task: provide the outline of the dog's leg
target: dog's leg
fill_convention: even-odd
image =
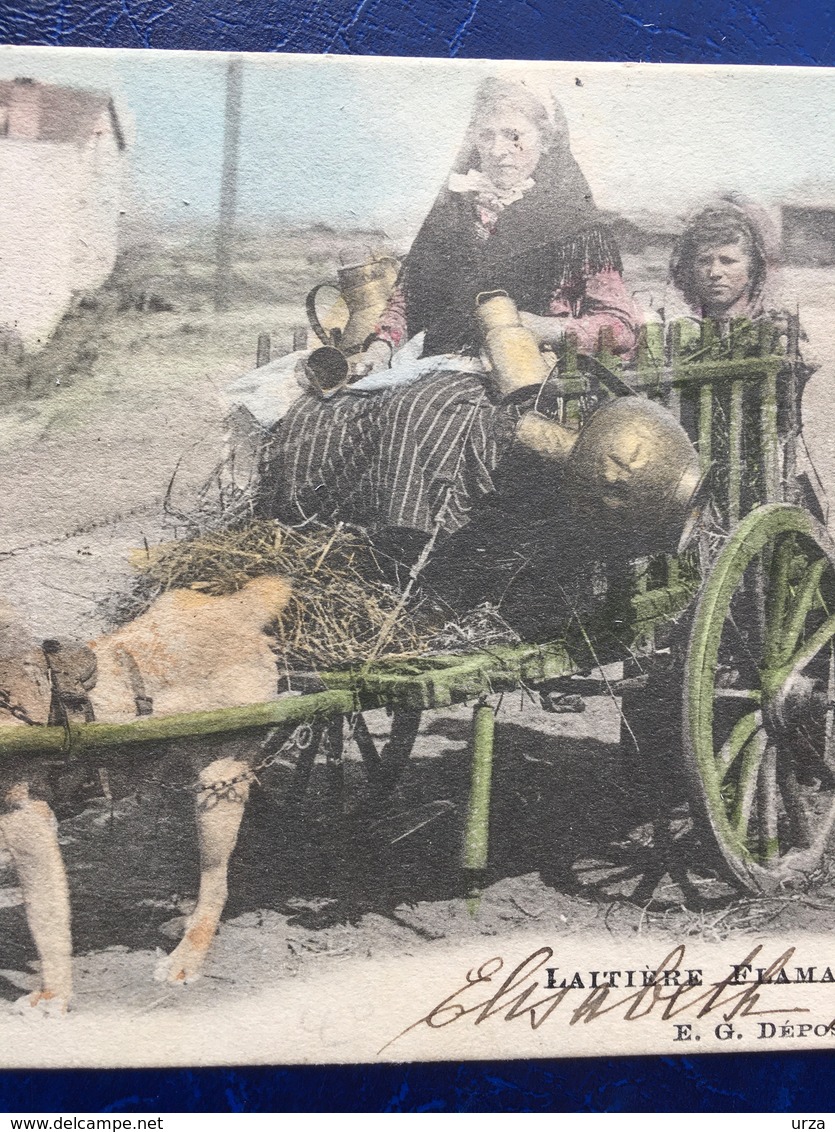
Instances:
[[[72,991],[70,909],[68,881],[57,837],[57,822],[49,805],[44,801],[31,798],[27,783],[19,782],[3,792],[4,809],[0,813],[0,831],[14,862],[23,896],[28,923],[41,963],[41,989],[28,997],[29,1005],[36,1006],[47,1002],[66,1010]]]
[[[199,841],[201,873],[197,905],[187,921],[183,937],[176,949],[157,965],[156,975],[157,980],[178,983],[188,982],[198,977],[204,959],[214,936],[227,899],[229,860],[235,847],[244,810],[249,794],[249,763],[243,759],[227,755],[213,761],[199,772],[198,781],[206,789],[198,793],[196,799],[196,815]],[[223,784],[242,776],[241,780],[225,788]]]

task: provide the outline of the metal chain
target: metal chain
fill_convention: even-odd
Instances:
[[[307,722],[296,727],[289,737],[274,751],[269,751],[259,762],[232,778],[220,780],[210,784],[195,782],[183,787],[169,785],[169,789],[207,796],[201,804],[210,809],[221,800],[242,801],[242,796],[237,787],[242,783],[259,783],[258,774],[280,763],[294,769],[295,764],[286,757],[294,750],[300,753],[309,748],[314,738],[314,728]],[[5,711],[30,726],[40,726],[39,721],[33,720],[21,705],[13,704],[7,692],[0,690],[0,711]],[[261,750],[268,748],[273,737],[269,735],[261,744]]]
[[[278,764],[294,767],[294,763],[285,757],[293,750],[301,752],[310,747],[314,737],[313,727],[309,724],[305,723],[298,726],[276,751],[270,752],[256,764],[232,778],[219,780],[210,784],[203,784],[198,781],[180,789],[202,796],[200,803],[204,808],[211,808],[222,800],[233,802],[243,800],[242,793],[236,788],[244,782],[247,786],[253,783],[260,785],[258,774],[264,770]],[[262,750],[269,746],[272,737],[268,736],[261,745]]]

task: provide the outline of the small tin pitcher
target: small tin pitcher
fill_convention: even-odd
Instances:
[[[378,255],[366,262],[341,267],[337,272],[338,284],[322,283],[313,288],[307,296],[306,307],[310,325],[323,345],[337,348],[346,356],[359,353],[372,333],[392,294],[401,266],[394,256]],[[332,303],[329,314],[334,315],[341,306],[342,325],[326,328],[321,322],[319,305],[323,293],[326,289],[337,293],[336,302]]]

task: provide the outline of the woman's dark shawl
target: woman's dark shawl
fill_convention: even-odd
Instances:
[[[474,313],[478,293],[497,289],[506,290],[521,310],[544,315],[555,290],[561,289],[578,314],[587,278],[605,269],[622,270],[618,247],[603,224],[586,180],[566,143],[544,154],[534,174],[535,186],[501,212],[495,231],[486,239],[479,226],[472,193],[453,193],[444,185],[413,243],[401,276],[409,335],[425,330],[424,355],[479,350]],[[479,165],[477,150],[462,153],[452,170],[464,172]]]

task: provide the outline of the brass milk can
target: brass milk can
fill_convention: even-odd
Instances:
[[[596,410],[582,429],[563,473],[563,487],[578,520],[592,528],[614,558],[631,558],[659,552],[680,553],[692,539],[709,496],[709,481],[702,475],[698,454],[684,429],[665,407],[638,395],[614,398]]]
[[[337,348],[347,357],[360,352],[373,331],[391,296],[399,273],[400,265],[397,259],[388,255],[379,255],[366,262],[341,267],[337,272],[338,284],[322,283],[313,288],[307,296],[306,307],[311,327],[324,345]],[[325,289],[337,292],[338,296],[331,313],[336,313],[336,307],[341,307],[342,325],[328,328],[322,325],[316,303]]]
[[[490,364],[490,372],[487,379],[492,392],[502,400],[519,389],[541,384],[546,380],[549,370],[547,363],[532,332],[523,326],[514,300],[504,290],[480,293],[477,298],[476,316],[482,335],[483,347]]]
[[[592,532],[612,557],[631,558],[658,552],[680,553],[692,538],[708,497],[707,484],[701,473],[698,455],[685,430],[665,407],[635,394],[620,396],[598,407],[579,432],[532,409],[520,415],[515,432],[516,442],[561,471],[561,490],[565,492],[577,521]],[[506,292],[496,291],[478,295],[476,313],[491,371],[484,378],[492,394],[503,401],[514,393],[543,383],[551,370],[533,334],[523,326],[516,305]]]
[[[504,290],[480,293],[477,298],[476,315],[482,335],[483,349],[490,367],[485,379],[488,389],[496,399],[505,400],[519,391],[542,385],[547,379],[552,368],[541,350],[533,333],[523,325],[515,302]],[[531,409],[520,417],[515,434],[518,444],[550,462],[564,465],[578,437],[576,431]]]

